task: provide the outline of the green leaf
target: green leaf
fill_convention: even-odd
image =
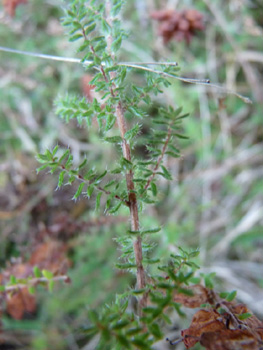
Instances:
[[[13,285],[17,284],[17,280],[15,276],[14,275],[10,275],[10,283]]]
[[[116,337],[118,341],[124,349],[130,349],[131,347],[131,345],[127,338],[123,335],[118,334],[117,336],[116,334]]]
[[[163,175],[166,179],[171,180],[172,180],[172,176],[168,170],[162,165],[161,166],[161,167],[163,171]]]
[[[114,136],[112,137],[106,137],[103,139],[107,142],[112,143],[118,143],[122,142],[122,138],[119,136]]]
[[[148,350],[150,348],[147,343],[143,340],[139,338],[135,338],[131,340],[132,344],[139,348],[140,349],[144,350]]]
[[[128,229],[127,234],[133,235],[137,235],[141,233],[141,231],[135,231],[129,230]]]
[[[105,19],[102,19],[101,22],[101,27],[104,34],[110,34],[111,32],[111,27]]]
[[[151,190],[153,194],[153,196],[157,196],[157,187],[155,183],[153,182],[151,182]]]
[[[95,211],[99,211],[100,207],[100,201],[102,194],[102,192],[99,192],[96,198],[96,202]]]
[[[88,316],[89,320],[93,323],[96,323],[98,321],[99,317],[98,313],[94,310],[89,310],[88,312]]]
[[[141,235],[150,234],[156,233],[162,230],[161,229],[160,227],[156,227],[156,228],[149,229],[147,230],[141,231]]]
[[[129,130],[125,133],[124,138],[128,141],[132,140],[135,136],[136,138],[136,136],[140,130],[140,125],[138,124],[136,124],[133,128]]]
[[[226,292],[222,292],[218,295],[222,298],[225,299],[228,295],[230,293]],[[198,281],[198,283],[199,283],[199,282]]]
[[[52,279],[53,277],[53,273],[52,272],[45,269],[43,270],[42,271],[42,275],[47,279]]]
[[[250,313],[242,313],[244,314],[237,315],[237,316],[239,320],[244,320],[252,316],[252,314]]]
[[[33,269],[34,274],[36,278],[40,278],[42,275],[40,269],[36,266],[34,266]]]
[[[133,166],[133,163],[127,159],[123,157],[121,157],[120,164],[123,170],[131,170]]]
[[[189,254],[189,258],[194,258],[199,256],[200,252],[201,251],[194,251],[190,253]]]
[[[89,185],[87,188],[87,194],[88,198],[90,198],[94,190],[94,185]]]
[[[58,164],[62,164],[60,163],[68,156],[70,152],[68,148],[59,159],[58,162]]]
[[[94,326],[88,326],[90,327],[86,327],[82,330],[81,330],[84,334],[91,335],[96,335],[94,334],[98,333],[99,330]]]
[[[234,300],[237,294],[237,291],[233,290],[235,291],[230,292],[226,298],[226,301],[230,302]]]
[[[189,113],[185,113],[187,114],[184,114],[178,117],[177,120],[183,119],[189,116]]]
[[[90,44],[89,41],[85,41],[77,50],[77,52],[82,52],[88,48]]]
[[[109,131],[114,125],[116,121],[116,117],[112,114],[109,114],[106,118],[106,122],[105,131]]]
[[[122,5],[122,1],[118,1],[117,4],[114,5],[111,9],[111,16],[115,17],[116,16],[117,16],[121,9]]]
[[[119,321],[113,325],[112,326],[111,328],[114,330],[118,330],[123,328],[130,324],[130,321],[128,320],[121,320]]]
[[[126,335],[129,336],[131,336],[139,333],[143,330],[142,329],[141,327],[133,327],[135,328],[130,328],[130,329],[126,331]]]
[[[165,322],[170,325],[172,325],[172,322],[170,318],[164,313],[163,312],[161,316]]]
[[[180,154],[172,152],[173,151],[166,151],[165,154],[170,156],[174,158],[180,158]]]
[[[172,135],[175,136],[180,139],[189,139],[189,137],[181,134],[175,133]]]
[[[120,49],[122,42],[122,36],[119,36],[118,38],[114,40],[111,46],[111,51],[112,49],[113,53],[115,53]]]
[[[83,188],[85,185],[85,184],[83,181],[79,186],[76,192],[73,197],[74,201],[75,200],[81,195]]]
[[[139,118],[142,118],[143,116],[143,114],[141,110],[140,109],[133,106],[129,106],[128,109],[129,112],[133,115]]]
[[[204,277],[205,287],[211,289],[213,289],[214,286],[212,281],[213,277],[217,274],[213,273],[211,273],[207,275],[200,275]]]
[[[93,30],[94,32],[95,26],[96,28],[96,23],[94,23],[92,24],[85,29],[85,35],[88,36]]]
[[[63,185],[64,177],[66,173],[66,172],[64,169],[60,174],[59,176],[58,187],[59,188]]]
[[[5,290],[5,286],[4,285],[0,285],[0,292],[4,292]]]
[[[120,264],[122,263],[119,263],[115,264],[116,267],[120,269],[128,269],[135,268],[138,266],[135,264],[130,263],[126,263]]]
[[[163,336],[163,334],[160,329],[157,323],[153,323],[153,324],[148,325],[148,328],[151,333],[156,339],[161,339]]]
[[[105,170],[102,174],[97,177],[96,178],[95,183],[97,184],[101,181],[104,176],[105,178],[106,173],[107,175],[107,170]]]
[[[181,107],[177,108],[173,113],[172,111],[172,116],[174,120],[181,112],[182,112],[183,108],[184,107]]]
[[[145,293],[145,289],[144,288],[142,289],[133,290],[132,293],[134,295],[141,295]]]
[[[122,202],[120,202],[117,204],[109,210],[107,211],[111,214],[113,214],[117,212],[118,211],[122,204]]]
[[[82,34],[77,34],[73,35],[72,37],[70,37],[69,41],[72,42],[79,40],[79,39],[84,37],[83,36]]]
[[[83,168],[84,168],[87,163],[87,159],[86,157],[83,161],[78,167],[79,170]]]
[[[74,157],[70,154],[69,155],[66,163],[65,166],[66,170],[67,169],[71,166],[73,158]]]
[[[60,146],[56,145],[53,150],[52,152],[52,156],[55,157],[56,154],[59,148],[59,147]]]
[[[49,164],[44,164],[44,165],[36,169],[37,174],[41,171],[49,167]]]
[[[31,295],[34,295],[36,291],[34,286],[30,286],[29,285],[28,290]]]
[[[43,163],[45,163],[49,161],[49,157],[48,159],[47,155],[43,154],[37,154],[36,158],[38,162]]]
[[[111,181],[104,186],[104,189],[108,189],[109,188],[115,184],[116,184],[117,181],[115,180],[113,180]]]

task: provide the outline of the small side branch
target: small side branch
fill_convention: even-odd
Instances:
[[[165,142],[163,146],[161,155],[159,156],[155,166],[153,170],[153,173],[149,178],[144,188],[146,190],[147,190],[154,178],[156,174],[157,170],[158,170],[161,163],[165,154],[167,147],[171,138],[172,133],[172,129],[170,127],[168,130],[167,136]]]
[[[97,185],[94,184],[95,181],[96,183],[96,178],[91,180],[85,180],[81,174],[75,174],[74,177],[78,180],[87,184],[88,185],[92,185],[93,183],[96,189],[106,194],[106,195],[110,195],[113,194],[109,191],[105,189],[101,186]],[[119,196],[118,195],[114,195],[113,197],[118,200],[122,202],[127,206],[129,206],[129,202],[123,199]],[[64,165],[60,165],[60,168],[68,174],[70,174],[70,170],[66,169]]]
[[[33,286],[34,286],[40,283],[48,283],[51,281],[61,281],[68,282],[70,281],[69,277],[65,275],[60,275],[62,276],[56,276],[50,279],[46,278],[47,277],[32,278],[28,280],[24,283],[18,283],[13,285],[9,285],[5,286],[5,292],[17,291],[23,288],[27,288]]]

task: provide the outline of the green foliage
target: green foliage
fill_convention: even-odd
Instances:
[[[90,83],[102,97],[89,102],[84,98],[73,96],[59,97],[56,101],[56,113],[67,123],[72,119],[77,119],[78,124],[93,128],[95,118],[99,126],[98,135],[111,147],[115,147],[118,157],[115,164],[108,164],[104,171],[98,173],[85,157],[77,167],[69,149],[63,150],[57,146],[51,150],[47,149],[44,153],[38,154],[37,159],[42,165],[37,171],[48,169],[50,173],[58,173],[58,188],[78,183],[73,199],[77,200],[80,196],[89,197],[96,195],[95,208],[97,212],[101,210],[102,197],[106,213],[115,214],[123,205],[131,209],[131,198],[135,198],[139,210],[143,212],[144,204],[154,204],[158,199],[158,190],[155,178],[159,176],[172,181],[172,175],[164,163],[164,157],[178,158],[181,154],[175,141],[186,138],[182,132],[181,122],[187,115],[182,113],[182,107],[177,108],[161,106],[152,120],[153,127],[145,143],[145,137],[141,132],[143,126],[147,125],[149,117],[143,108],[151,103],[152,96],[162,93],[162,88],[170,85],[169,81],[160,74],[147,72],[143,86],[133,85],[126,79],[128,69],[117,61],[122,42],[127,35],[122,29],[117,15],[121,8],[122,1],[113,2],[109,18],[105,3],[90,1],[88,6],[80,0],[70,4],[66,10],[63,24],[67,27],[70,41],[80,41],[79,51],[83,54],[82,62],[86,68],[94,70],[94,76]],[[89,310],[89,324],[85,332],[90,335],[100,333],[99,343],[96,349],[151,349],[152,344],[164,336],[160,327],[161,321],[170,322],[169,314],[172,309],[181,314],[180,306],[173,302],[173,292],[187,292],[183,287],[189,284],[197,266],[193,260],[199,252],[188,253],[180,248],[178,255],[171,255],[168,264],[158,267],[160,260],[153,256],[155,246],[150,237],[161,231],[160,227],[135,230],[128,230],[126,234],[115,238],[121,249],[120,261],[115,265],[118,269],[125,270],[137,275],[138,271],[138,264],[142,264],[151,278],[151,283],[146,283],[142,289],[132,289],[118,296],[115,303],[98,312]],[[139,310],[139,318],[134,311],[128,310],[128,299],[136,295]],[[148,153],[140,157],[129,154],[144,142]],[[163,66],[163,71],[172,75],[177,70],[171,66]],[[49,290],[53,290],[53,279],[43,270],[44,277],[50,279]],[[141,298],[149,298],[151,306],[141,306]],[[124,118],[129,121],[129,128],[123,132]],[[139,241],[141,246],[135,254],[135,246]],[[116,120],[120,130],[115,130]],[[141,261],[135,255],[142,254]],[[119,155],[122,148],[123,155]]]
[[[183,314],[179,305],[173,301],[173,296],[175,292],[189,294],[189,292],[182,287],[189,284],[194,271],[198,267],[190,260],[198,255],[197,251],[189,253],[180,248],[180,254],[171,256],[168,264],[158,268],[166,274],[162,276],[151,275],[152,283],[147,285],[150,303],[151,306],[143,307],[143,316],[139,319],[128,307],[128,301],[131,296],[138,296],[144,293],[146,290],[130,290],[116,297],[115,303],[107,306],[99,312],[92,310],[89,311],[89,318],[90,324],[84,329],[84,333],[92,335],[100,332],[100,340],[97,349],[102,349],[106,348],[113,349],[120,349],[124,346],[129,349],[152,349],[151,345],[163,338],[163,334],[159,325],[163,322],[170,324],[171,322],[169,316],[171,310],[175,310],[181,315]],[[119,267],[129,269],[137,266],[124,266],[124,264]]]
[[[12,48],[61,56],[73,55],[78,48],[77,56],[83,59],[83,66],[55,62],[11,54],[1,53],[1,66],[3,77],[1,88],[1,137],[3,141],[0,147],[4,170],[0,176],[3,211],[3,232],[15,232],[25,239],[32,237],[33,223],[52,225],[60,210],[49,213],[53,202],[63,211],[68,209],[67,197],[78,201],[76,208],[88,197],[86,218],[108,214],[127,214],[128,193],[124,177],[128,171],[134,172],[135,189],[139,202],[141,229],[137,230],[122,228],[122,233],[106,226],[106,230],[118,237],[128,235],[127,246],[120,240],[123,255],[117,266],[132,272],[132,279],[136,273],[133,246],[137,238],[141,236],[144,250],[143,264],[150,276],[161,274],[157,267],[169,253],[175,244],[201,247],[201,261],[215,260],[213,246],[217,244],[229,229],[233,229],[253,206],[253,200],[257,204],[262,188],[258,159],[261,149],[258,144],[261,139],[261,109],[259,104],[257,113],[252,105],[248,112],[242,102],[231,99],[225,100],[226,109],[219,110],[216,95],[199,90],[193,85],[183,89],[181,84],[173,84],[166,93],[169,82],[160,75],[150,72],[145,75],[133,68],[118,65],[119,61],[143,60],[154,51],[155,60],[162,59],[154,46],[155,40],[147,33],[141,31],[140,14],[134,13],[134,2],[126,2],[127,16],[122,18],[128,28],[134,21],[140,29],[132,30],[131,45],[124,46],[125,50],[118,52],[126,37],[119,20],[122,1],[112,3],[113,22],[106,17],[105,1],[65,1],[64,22],[73,42],[68,47],[57,20],[61,15],[61,8],[50,2],[46,4],[38,0],[34,0],[18,7],[15,18],[4,19],[0,26],[1,42]],[[40,338],[31,347],[35,349],[49,348],[50,344],[57,349],[64,349],[68,347],[65,331],[86,319],[85,305],[93,305],[98,309],[105,299],[110,302],[122,276],[127,276],[127,272],[117,271],[114,281],[116,256],[110,258],[107,249],[102,252],[108,258],[96,267],[95,261],[101,253],[100,249],[95,249],[96,242],[112,250],[116,242],[101,240],[101,231],[91,232],[97,238],[77,247],[75,241],[71,259],[81,251],[83,255],[82,265],[74,262],[72,285],[46,297],[50,307],[46,308],[42,300],[37,304],[41,307],[33,326],[26,319],[13,327],[22,329],[24,324]],[[236,78],[235,84],[240,91],[245,91],[247,87],[239,61],[224,36],[226,30],[216,26],[208,8],[192,1],[188,4],[205,11],[207,16],[207,32],[211,41],[204,43],[203,38],[194,39],[189,46],[171,42],[164,52],[184,64],[186,76],[206,71],[204,64],[207,57],[213,61],[209,51],[212,43],[215,57],[220,57],[211,73],[211,80],[225,81],[225,76]],[[262,37],[249,35],[244,19],[253,19],[250,12],[255,12],[260,19],[260,11],[248,7],[239,12],[233,0],[229,6],[222,7],[221,16],[227,15],[228,25],[241,53],[247,47],[256,52],[262,45]],[[245,260],[257,256],[262,232],[259,222],[230,242],[232,248],[223,252],[229,260],[234,259],[233,270],[240,259]],[[163,144],[169,125],[159,114],[165,103],[171,100],[178,101],[192,114],[190,118],[175,131],[156,172],[158,157],[162,158]],[[57,188],[64,188],[66,193],[55,191],[53,200],[48,194],[48,210],[39,216],[33,205],[42,195],[42,188],[50,194],[45,174],[49,170],[57,174]],[[131,161],[120,155],[122,139],[117,129],[116,106],[120,96],[128,126],[125,138],[132,151]],[[39,169],[43,174],[36,179],[30,170],[36,166],[30,160],[37,149],[49,148],[58,142],[59,146],[56,154],[58,166],[45,157]],[[97,94],[94,102],[87,102],[79,88],[79,80],[89,65]],[[11,257],[19,255],[20,247],[12,235],[3,235],[0,248],[2,265]],[[5,209],[13,209],[12,203],[24,203],[23,192],[26,196],[27,210],[21,215],[5,219]],[[217,177],[221,170],[235,159],[242,159],[240,150],[253,155],[228,171],[227,177]],[[114,82],[119,97],[113,99],[102,73],[98,68],[100,59],[107,77]],[[63,121],[57,119],[49,111],[58,90],[60,95],[56,100],[56,111]],[[111,58],[108,51],[104,50],[108,37],[112,37],[112,48],[117,51]],[[162,222],[161,234],[142,233]],[[203,277],[206,285],[212,288],[215,282],[213,276]],[[214,232],[203,234],[200,229],[200,220]],[[177,68],[162,66],[159,71],[176,74]],[[137,288],[131,293],[139,300],[146,290]],[[148,205],[156,203],[152,217],[145,209]],[[214,170],[216,179],[210,182],[206,175]],[[253,272],[253,283],[262,283],[256,272]],[[205,191],[210,189],[212,197],[205,203]],[[190,138],[191,144],[180,135],[183,129]],[[164,180],[171,175],[175,178],[168,186]],[[101,176],[107,169],[107,174],[95,185],[95,178]],[[42,278],[42,271],[34,270],[35,278]],[[199,283],[200,279],[191,276],[190,283]],[[91,43],[98,53],[96,58],[91,52]],[[81,180],[81,176],[89,176],[94,173],[94,178]],[[67,135],[64,134],[63,120],[67,123]],[[62,339],[63,344],[59,346],[53,339]],[[249,61],[252,71],[258,63]],[[222,227],[213,226],[214,221],[223,223]],[[97,205],[97,213],[88,211]],[[41,319],[45,325],[40,335]],[[68,171],[61,168],[68,162]],[[82,321],[75,316],[82,312]],[[183,122],[185,114],[177,118]],[[209,110],[211,122],[206,119]],[[184,158],[179,159],[181,148]],[[74,234],[82,235],[78,228]],[[91,244],[97,254],[92,254]],[[149,38],[149,50],[145,45]],[[72,127],[77,121],[79,128]],[[5,319],[4,326],[11,322]],[[51,179],[50,186],[56,186]],[[163,89],[164,95],[158,95]],[[6,286],[0,286],[3,292]],[[70,149],[64,148],[73,144]]]

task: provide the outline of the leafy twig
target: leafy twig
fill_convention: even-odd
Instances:
[[[161,162],[163,158],[169,142],[172,134],[172,130],[170,127],[168,130],[167,136],[165,142],[163,146],[161,155],[158,158],[155,167],[154,167],[152,175],[149,177],[147,182],[144,188],[146,191],[153,180],[159,167]]]

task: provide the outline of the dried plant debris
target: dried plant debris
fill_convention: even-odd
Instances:
[[[160,10],[152,12],[151,17],[159,21],[160,22],[159,29],[159,34],[163,39],[164,43],[166,44],[173,39],[177,41],[181,41],[185,40],[189,45],[193,37],[197,31],[202,31],[205,29],[203,19],[203,15],[198,11],[194,9],[188,9],[181,11],[168,9],[166,10]]]
[[[226,293],[222,296],[210,289],[204,287],[198,284],[188,287],[186,293],[176,293],[174,297],[174,301],[180,303],[189,308],[200,308],[194,315],[189,328],[181,331],[182,338],[174,342],[169,342],[173,345],[178,344],[181,340],[187,349],[191,348],[198,342],[208,350],[263,350],[263,323],[249,310],[245,304],[239,304],[234,300],[236,292]],[[190,291],[193,295],[188,295]]]

